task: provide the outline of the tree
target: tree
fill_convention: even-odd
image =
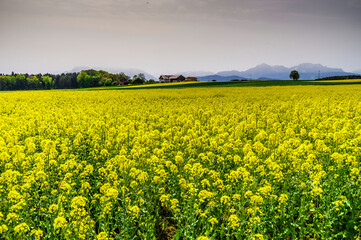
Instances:
[[[300,76],[297,70],[293,70],[293,72],[292,70],[289,77],[294,80],[298,80],[300,77]]]
[[[82,71],[77,77],[78,84],[80,88],[84,88],[91,87],[93,82],[93,80],[92,76],[90,76],[84,71]]]
[[[132,84],[144,84],[146,80],[144,75],[145,74],[141,73],[137,75],[134,75],[132,80]]]
[[[54,82],[51,77],[47,76],[42,76],[42,78],[41,79],[45,86],[45,89],[50,89],[54,87]]]
[[[0,77],[0,86],[1,90],[13,90],[15,85],[15,77],[13,76],[5,75]]]
[[[119,73],[118,75],[119,83],[117,84],[126,85],[124,84],[129,84],[130,82],[130,77],[125,74],[122,72],[123,73]]]
[[[15,89],[26,89],[26,80],[25,75],[21,74],[17,74],[15,77]]]
[[[145,75],[143,73],[139,73],[138,76],[144,83],[146,80]]]
[[[40,82],[39,78],[35,75],[31,75],[28,79],[27,77],[27,84],[29,87],[29,89],[39,89],[40,83]]]
[[[112,79],[110,78],[105,77],[107,78],[102,79],[104,83],[104,86],[111,86],[112,84]]]

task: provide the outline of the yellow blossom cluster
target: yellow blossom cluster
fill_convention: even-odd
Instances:
[[[113,90],[99,91],[56,90],[52,91],[24,91],[0,93],[0,239],[225,239],[329,239],[341,237],[355,239],[361,236],[361,173],[361,85],[335,86],[231,87],[203,88]]]

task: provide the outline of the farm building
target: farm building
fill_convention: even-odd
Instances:
[[[162,75],[159,77],[159,81],[162,83],[176,82],[180,82],[185,81],[185,77],[182,75]]]

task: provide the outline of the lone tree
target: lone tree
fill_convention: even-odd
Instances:
[[[289,77],[294,80],[298,80],[300,77],[300,76],[297,70],[293,70],[293,72],[292,70]]]

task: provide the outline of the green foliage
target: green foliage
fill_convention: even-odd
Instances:
[[[0,75],[0,90],[27,90],[42,89],[65,88],[78,88],[77,77],[77,73],[70,73],[58,75],[46,74],[45,75],[39,74],[35,75],[23,74],[17,74],[13,73],[10,75]]]
[[[60,89],[73,88],[77,88],[79,87],[77,79],[78,73],[68,73],[64,74],[64,73],[60,75],[54,75],[52,76],[54,80],[55,84],[54,88]]]
[[[293,72],[292,70],[289,77],[291,78],[289,79],[297,80],[301,77],[300,76],[297,70],[293,70]]]
[[[121,76],[122,80],[126,79],[126,78],[124,73],[120,74],[113,74],[102,70],[96,71],[98,70],[89,69],[91,70],[85,70],[80,73],[77,78],[78,80],[79,87],[82,88],[92,87],[99,86],[112,86],[119,85],[119,79]]]
[[[11,90],[11,85],[16,81],[12,80],[15,78],[12,76],[0,76],[0,86],[2,90]]]
[[[134,75],[132,80],[132,84],[138,85],[139,84],[144,84],[146,80],[146,79],[143,73],[139,73],[138,75]]]
[[[116,75],[118,75],[119,83],[122,83],[124,86],[124,84],[128,84],[130,83],[129,80],[130,82],[130,77],[123,73],[123,72],[118,74]]]
[[[42,83],[44,84],[44,88],[46,89],[50,89],[54,88],[54,82],[52,78],[53,77],[46,76],[42,76]]]
[[[90,70],[84,70],[79,73],[75,73],[49,74],[42,75],[42,74],[33,75],[25,74],[17,74],[13,72],[11,75],[4,75],[0,74],[0,90],[26,90],[49,89],[62,89],[81,88],[85,88],[103,86],[115,86],[128,84],[132,82],[132,79],[124,73],[114,74],[101,70],[88,69]],[[140,74],[136,76],[144,82],[145,80],[144,74]]]
[[[80,88],[84,88],[89,87],[91,86],[92,78],[92,77],[88,75],[85,71],[82,71],[78,76],[77,78],[78,82]]]
[[[41,85],[39,80],[37,76],[33,75],[28,78],[27,79],[27,83],[30,89],[40,89],[40,85]]]
[[[346,75],[344,76],[334,76],[326,77],[318,79],[316,80],[339,80],[354,79],[361,79],[361,75]]]
[[[21,74],[15,76],[15,89],[26,89],[27,87],[25,75],[22,74],[20,75]]]

